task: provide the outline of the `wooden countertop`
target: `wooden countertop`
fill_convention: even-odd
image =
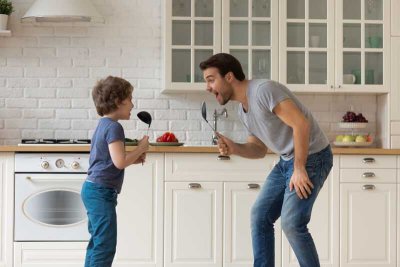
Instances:
[[[89,152],[90,148],[89,145],[77,145],[55,146],[47,145],[39,146],[41,145],[33,146],[19,146],[15,145],[13,146],[0,146],[0,152]],[[163,152],[186,153],[218,153],[218,149],[214,146],[150,146],[149,152]],[[370,148],[339,148],[333,147],[333,154],[357,154],[364,155],[362,154],[389,155],[400,155],[400,149],[392,149]],[[128,151],[134,150],[136,146],[127,146],[126,149]]]

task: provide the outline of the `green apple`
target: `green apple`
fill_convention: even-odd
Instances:
[[[355,141],[356,142],[366,142],[366,140],[365,136],[361,135],[357,135]]]
[[[343,142],[344,135],[343,137],[343,135],[339,135],[337,136],[336,137],[336,142]]]
[[[352,135],[345,135],[343,138],[342,142],[353,142],[354,140]]]

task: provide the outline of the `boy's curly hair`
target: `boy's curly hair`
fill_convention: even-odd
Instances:
[[[97,82],[92,91],[92,96],[97,112],[101,116],[106,115],[116,110],[119,104],[130,96],[133,90],[133,86],[129,82],[124,79],[118,77],[108,76],[108,77]]]

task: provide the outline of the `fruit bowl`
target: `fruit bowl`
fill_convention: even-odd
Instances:
[[[341,147],[363,147],[370,146],[373,142],[374,141],[368,142],[339,142],[335,141],[332,143],[336,146]]]
[[[361,129],[366,128],[366,127],[368,124],[368,122],[340,122],[339,125],[340,128],[351,129]]]

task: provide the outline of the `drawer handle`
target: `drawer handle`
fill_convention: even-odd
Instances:
[[[197,189],[201,188],[201,184],[197,183],[190,183],[188,187],[191,189]]]
[[[248,189],[259,189],[260,188],[259,184],[248,184]]]
[[[375,161],[375,159],[373,158],[364,158],[363,161],[363,163],[374,163]]]
[[[217,158],[217,160],[230,160],[230,157],[225,155],[219,155]]]
[[[366,172],[362,174],[362,177],[365,178],[370,178],[375,177],[375,173],[371,172]]]
[[[362,189],[365,190],[374,190],[375,188],[375,186],[373,185],[363,185]]]

